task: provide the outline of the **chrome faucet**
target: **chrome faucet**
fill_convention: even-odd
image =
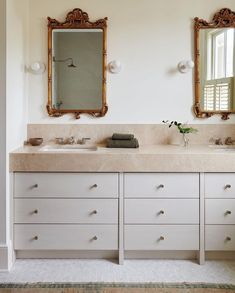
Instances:
[[[75,140],[74,136],[70,136],[72,137],[65,138],[61,137],[55,138],[57,144],[63,145],[68,144],[75,144]]]
[[[75,140],[74,136],[72,136],[68,138],[67,139],[66,143],[71,145],[74,144],[75,144]]]

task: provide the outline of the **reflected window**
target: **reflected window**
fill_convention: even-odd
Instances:
[[[205,52],[207,52],[205,61],[204,73],[206,77],[203,88],[204,106],[204,110],[209,111],[228,111],[232,107],[234,102],[232,96],[234,84],[234,69],[235,65],[234,61],[234,37],[235,31],[232,27],[231,29],[216,29],[206,30],[205,35],[206,41]],[[203,75],[203,69],[202,71],[202,77]]]

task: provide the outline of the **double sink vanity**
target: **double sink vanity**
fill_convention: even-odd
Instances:
[[[28,138],[44,138],[45,145],[37,147],[24,146],[10,154],[10,169],[12,181],[12,217],[12,235],[13,247],[17,258],[118,258],[120,265],[127,258],[150,258],[197,259],[201,265],[207,259],[234,259],[235,243],[235,149],[233,145],[209,145],[209,137],[235,137],[234,125],[197,125],[198,133],[190,137],[190,145],[186,148],[172,142],[172,137],[179,137],[180,133],[173,133],[164,125],[94,125],[71,124],[65,125],[28,125]],[[83,113],[102,118],[108,110],[106,98],[106,77],[108,68],[113,73],[113,67],[107,64],[107,17],[91,22],[88,14],[80,9],[76,8],[68,14],[64,22],[48,17],[48,98],[47,109],[49,116],[56,117],[73,113],[78,120]],[[219,113],[224,121],[234,112],[234,91],[229,90],[234,83],[234,74],[226,73],[226,78],[215,73],[219,60],[210,58],[214,54],[211,43],[220,38],[231,41],[226,44],[228,53],[234,49],[234,35],[235,13],[225,8],[216,13],[211,23],[195,17],[195,98],[194,113],[199,118],[206,118]],[[114,133],[133,133],[140,141],[140,149],[109,149],[104,147],[104,141]],[[71,136],[92,137],[91,143],[77,145],[52,144],[55,138],[62,135],[72,141]],[[230,54],[227,58],[231,64],[235,63]]]
[[[232,258],[235,250],[235,149],[233,145],[227,146],[192,144],[186,147],[170,144],[144,144],[144,132],[133,126],[131,131],[139,131],[141,144],[139,149],[108,149],[101,145],[92,143],[81,145],[61,145],[49,143],[39,147],[24,146],[10,154],[10,170],[12,175],[13,219],[13,236],[14,249],[18,258],[52,258],[56,257],[99,258],[118,258],[121,264],[125,258],[150,258],[197,259],[201,265],[207,259]],[[102,128],[100,133],[105,136],[104,126],[89,126],[90,132]],[[161,128],[163,138],[167,140],[165,128]],[[154,126],[143,126],[147,131],[152,131]],[[43,134],[43,125],[36,135]],[[30,126],[29,133],[33,131],[34,126]],[[75,126],[82,131],[82,125]],[[60,126],[48,126],[54,128]]]

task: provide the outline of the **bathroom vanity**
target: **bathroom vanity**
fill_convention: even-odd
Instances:
[[[25,147],[11,153],[10,160],[12,176],[14,216],[13,240],[16,257],[66,257],[93,258],[103,257],[107,258],[118,257],[121,264],[125,258],[197,258],[202,265],[205,260],[205,253],[207,258],[224,258],[231,257],[235,248],[235,157],[233,153],[223,149],[215,150],[207,146],[191,146],[187,148],[167,145],[143,146],[136,150],[109,150],[101,147],[96,151],[44,152],[38,147]]]

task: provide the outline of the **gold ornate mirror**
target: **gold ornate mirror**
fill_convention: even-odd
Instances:
[[[221,114],[223,120],[229,119],[228,115],[235,112],[235,12],[231,11],[230,9],[224,8],[214,15],[212,22],[197,18],[194,19],[195,41],[195,101],[194,110],[197,117],[202,118],[210,117],[215,114]]]
[[[107,18],[101,19],[91,22],[87,13],[78,8],[68,13],[64,22],[59,22],[58,20],[48,17],[48,98],[47,111],[50,116],[57,117],[67,113],[74,113],[77,120],[80,118],[80,114],[85,113],[92,115],[96,117],[101,117],[105,115],[108,109],[106,101],[106,40]]]

